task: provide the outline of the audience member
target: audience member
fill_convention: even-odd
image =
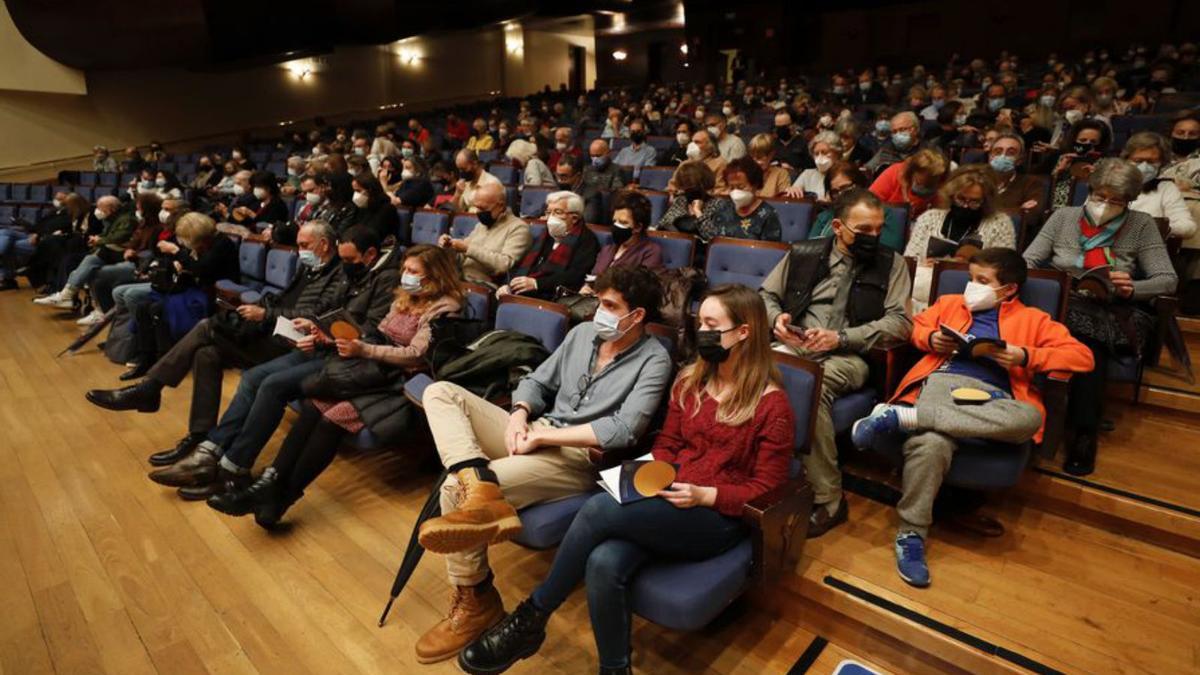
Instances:
[[[769,134],[761,133],[754,136],[749,143],[748,150],[749,157],[758,164],[763,173],[763,186],[759,192],[759,196],[766,198],[773,198],[783,195],[790,186],[791,180],[789,172],[780,165],[774,163],[775,153],[775,142]]]
[[[648,237],[651,215],[651,204],[645,196],[634,190],[616,192],[613,201],[613,211],[612,242],[602,247],[580,293],[584,295],[595,295],[592,283],[609,268],[623,266],[636,266],[656,271],[663,267],[661,246]]]
[[[645,123],[640,118],[636,118],[629,123],[629,138],[631,142],[619,151],[612,162],[619,167],[631,169],[634,180],[638,178],[643,167],[656,165],[657,152],[654,147],[647,143],[647,133]]]
[[[556,295],[560,287],[576,293],[582,286],[588,272],[594,265],[600,247],[595,235],[584,223],[584,201],[578,194],[568,191],[560,191],[549,194],[546,201],[547,235],[533,245],[523,259],[513,267],[508,282],[498,289],[497,296],[515,294],[544,299],[549,299]]]
[[[1155,218],[1167,218],[1170,235],[1186,240],[1196,234],[1197,226],[1179,189],[1173,180],[1160,177],[1163,166],[1171,160],[1171,148],[1166,138],[1156,132],[1139,132],[1130,137],[1121,152],[1121,158],[1135,164],[1142,176],[1144,182],[1140,195],[1127,206],[1130,210],[1143,212]]]
[[[731,200],[713,194],[717,179],[709,166],[702,162],[690,161],[683,164],[676,170],[673,178],[675,182],[673,195],[669,205],[656,226],[661,229],[688,233],[703,237],[703,233],[709,233],[730,230],[736,227],[737,219]],[[723,172],[725,162],[721,160]],[[703,135],[708,132],[696,132]],[[702,239],[706,244],[708,239]]]
[[[75,296],[86,284],[90,283],[103,266],[119,262],[122,258],[125,245],[132,235],[136,220],[132,206],[122,206],[117,197],[105,196],[98,199],[94,211],[94,217],[102,226],[100,233],[87,236],[86,243],[90,251],[69,274],[61,290],[35,299],[33,303],[69,310],[74,306]]]
[[[474,192],[484,185],[492,184],[503,187],[498,178],[483,169],[483,165],[474,151],[465,149],[458,152],[455,158],[455,165],[460,177],[455,185],[454,195],[451,203],[455,211],[463,211],[474,212]]]
[[[825,189],[825,175],[834,162],[841,157],[843,149],[840,137],[832,131],[823,131],[814,135],[808,146],[809,154],[813,161],[814,167],[802,171],[787,191],[787,196],[794,198],[809,198],[821,202],[829,202]]]
[[[473,206],[478,222],[467,238],[457,239],[448,234],[441,235],[438,245],[451,249],[459,255],[463,277],[468,281],[494,287],[505,278],[516,263],[522,260],[532,245],[532,235],[528,224],[520,218],[507,206],[504,187],[497,182],[481,185],[473,194]]]
[[[729,199],[733,203],[735,217],[732,221],[717,220],[708,222],[714,226],[707,232],[704,227],[700,228],[700,239],[707,241],[719,236],[771,241],[780,241],[782,237],[782,226],[775,208],[759,196],[763,181],[762,170],[756,162],[748,157],[742,157],[729,163],[724,172],[725,182],[730,187]]]
[[[909,159],[920,150],[921,137],[919,121],[914,113],[906,111],[899,113],[890,119],[890,137],[882,144],[877,152],[863,167],[867,171],[878,176],[884,169]]]
[[[911,218],[917,218],[931,206],[939,188],[945,179],[949,168],[949,163],[943,154],[935,150],[923,149],[901,162],[890,166],[878,175],[870,189],[883,201],[890,204],[908,204]]]
[[[1038,222],[1046,209],[1044,178],[1032,175],[1021,170],[1025,165],[1025,142],[1020,135],[1010,131],[998,132],[988,148],[988,164],[996,174],[997,182],[996,208],[1008,211],[1019,211],[1031,221]]]
[[[381,241],[399,236],[400,224],[399,215],[378,180],[368,172],[361,172],[353,178],[352,185],[354,192],[352,200],[356,208],[356,214],[351,224],[368,227],[373,230]]]
[[[687,161],[680,165],[681,167],[689,163],[702,164],[710,170],[715,178],[714,186],[707,189],[715,194],[727,194],[728,189],[724,181],[724,172],[727,162],[717,151],[716,138],[711,132],[703,129],[694,133],[691,141],[687,147]],[[667,186],[667,191],[674,194],[682,189],[678,186],[679,169],[677,168]]]
[[[583,154],[581,149],[576,144],[573,131],[568,127],[560,127],[554,130],[553,136],[555,145],[553,150],[550,152],[547,164],[550,170],[555,170],[560,159],[566,155],[572,155],[578,159],[582,159]]]
[[[746,146],[740,137],[729,133],[727,120],[724,115],[717,113],[710,113],[705,118],[706,130],[714,138],[717,151],[721,158],[727,162],[743,157],[746,153]]]
[[[607,197],[624,186],[625,182],[621,169],[610,160],[608,142],[602,139],[595,139],[589,147],[590,163],[583,167],[580,180],[576,192],[585,200],[585,222],[596,224],[609,224],[611,214],[606,212],[604,202]],[[566,163],[560,161],[558,168],[561,188],[561,170]]]

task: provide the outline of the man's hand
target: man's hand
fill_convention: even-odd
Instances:
[[[358,339],[350,340],[338,338],[335,342],[339,356],[343,358],[351,358],[362,357],[365,352],[365,343]]]
[[[938,354],[951,354],[957,349],[957,342],[952,338],[938,331],[934,331],[930,340],[930,347],[932,352]]]
[[[89,247],[95,246],[100,242],[100,238],[97,234],[89,236],[87,241]]]
[[[250,321],[261,322],[265,316],[265,309],[257,305],[244,304],[237,307],[237,312],[241,318]]]
[[[123,259],[126,261],[132,261],[137,257],[137,252],[132,249],[125,249],[123,253]]]
[[[544,445],[544,440],[539,429],[530,428],[521,438],[517,440],[515,447],[512,454],[517,455],[522,455],[532,453]]]
[[[224,217],[228,217],[228,207],[223,203],[217,202],[214,207],[214,211]]]
[[[537,288],[537,282],[534,278],[526,276],[513,278],[508,285],[510,292],[518,294],[536,290]]]
[[[180,246],[166,240],[158,242],[157,247],[160,252],[169,255],[174,255],[178,253],[180,249]]]
[[[296,318],[292,319],[292,324],[295,329],[306,334],[311,335],[319,331],[315,323],[309,319],[301,317]]]
[[[301,338],[295,342],[295,346],[304,353],[311,353],[316,349],[318,335],[311,334]]]
[[[817,328],[810,328],[805,333],[803,344],[802,346],[809,351],[818,352],[828,352],[838,347],[840,341],[837,332],[829,329]]]
[[[468,242],[464,239],[452,239],[448,242],[448,246],[458,253],[466,253],[469,247]]]
[[[802,337],[791,331],[788,327],[792,318],[790,314],[786,313],[782,313],[776,318],[774,329],[774,334],[775,338],[785,345],[795,350],[803,349],[804,341]]]
[[[1033,200],[1031,199],[1021,204],[1020,208],[1025,211],[1030,211],[1037,207],[1038,203],[1037,200]]]
[[[453,240],[450,234],[441,234],[438,239],[438,246],[444,248],[449,248]]]
[[[784,193],[786,197],[793,198],[803,198],[804,192],[802,187],[797,187],[793,186],[786,189]]]
[[[1008,345],[1005,350],[996,353],[990,356],[995,362],[1007,369],[1023,366],[1027,360],[1027,352],[1021,347],[1012,345]]]
[[[516,449],[526,442],[526,437],[530,431],[527,423],[528,413],[524,408],[519,408],[510,415],[504,436],[506,449],[510,455],[518,454]]]
[[[702,217],[704,203],[700,200],[693,200],[689,205],[689,213],[696,218]]]
[[[1117,295],[1122,298],[1128,299],[1133,295],[1134,289],[1132,277],[1128,273],[1120,271],[1111,271],[1109,276]]]
[[[1065,153],[1060,156],[1056,165],[1052,173],[1057,176],[1068,169],[1071,165],[1073,160],[1079,157],[1079,155],[1072,153]]]
[[[658,495],[678,508],[690,508],[699,506],[712,507],[715,503],[718,488],[699,486],[687,483],[674,482],[668,489],[661,490]]]

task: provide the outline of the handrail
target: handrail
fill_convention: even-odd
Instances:
[[[317,116],[323,117],[330,124],[348,121],[367,115],[380,116],[399,113],[418,113],[446,106],[486,102],[496,97],[488,93],[478,94],[416,102],[410,105],[405,103],[390,104],[323,115],[313,115],[301,120],[291,120],[270,125],[266,124],[184,138],[158,140],[173,155],[197,150],[206,145],[224,140],[235,141],[253,134],[271,130],[275,133],[301,122],[308,121]],[[10,166],[0,167],[0,183],[9,175],[19,173],[32,173],[44,168],[49,175],[43,178],[26,182],[42,182],[53,179],[59,170],[91,170],[92,153],[87,154]],[[140,150],[148,149],[148,143],[136,146]]]

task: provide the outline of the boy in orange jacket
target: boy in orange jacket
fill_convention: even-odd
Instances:
[[[907,583],[922,587],[931,583],[923,544],[932,520],[932,505],[957,448],[957,439],[974,438],[1013,444],[1041,440],[1045,411],[1039,391],[1031,384],[1034,374],[1049,372],[1088,372],[1095,366],[1089,349],[1069,334],[1068,329],[1041,310],[1025,306],[1018,298],[1027,277],[1027,265],[1018,252],[1004,248],[985,248],[970,259],[970,280],[963,294],[945,295],[915,318],[911,342],[926,354],[904,377],[890,403],[877,405],[871,415],[856,422],[851,433],[856,447],[869,448],[879,436],[906,432],[901,499],[897,508],[901,521],[895,543],[898,573]],[[968,344],[981,339],[1003,340],[1003,345],[982,343],[961,349],[959,341],[941,330],[942,325],[967,336]],[[962,400],[971,394],[977,399],[973,405]]]

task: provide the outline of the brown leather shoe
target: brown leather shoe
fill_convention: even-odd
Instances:
[[[846,522],[848,518],[848,503],[843,495],[837,508],[833,514],[829,513],[828,509],[821,505],[814,504],[810,517],[807,538],[814,539],[824,534],[834,527]]]
[[[419,532],[419,542],[426,550],[442,554],[460,552],[509,540],[521,532],[522,526],[516,511],[505,499],[501,490],[490,471],[468,468],[456,473],[460,488],[460,494],[456,511],[422,523]],[[494,479],[487,481],[481,474]]]
[[[250,473],[236,474],[219,467],[214,479],[210,482],[193,486],[181,487],[177,491],[180,498],[186,501],[198,501],[207,500],[210,496],[236,492],[248,487],[254,480]]]
[[[457,586],[453,591],[450,608],[445,618],[420,637],[415,646],[417,661],[423,664],[431,664],[454,657],[464,648],[501,620],[505,615],[502,599],[492,583],[487,581],[475,586]]]
[[[172,465],[168,467],[150,472],[148,476],[152,481],[168,487],[184,487],[200,485],[211,483],[216,477],[220,458],[214,446],[208,443],[201,443],[189,455]]]

